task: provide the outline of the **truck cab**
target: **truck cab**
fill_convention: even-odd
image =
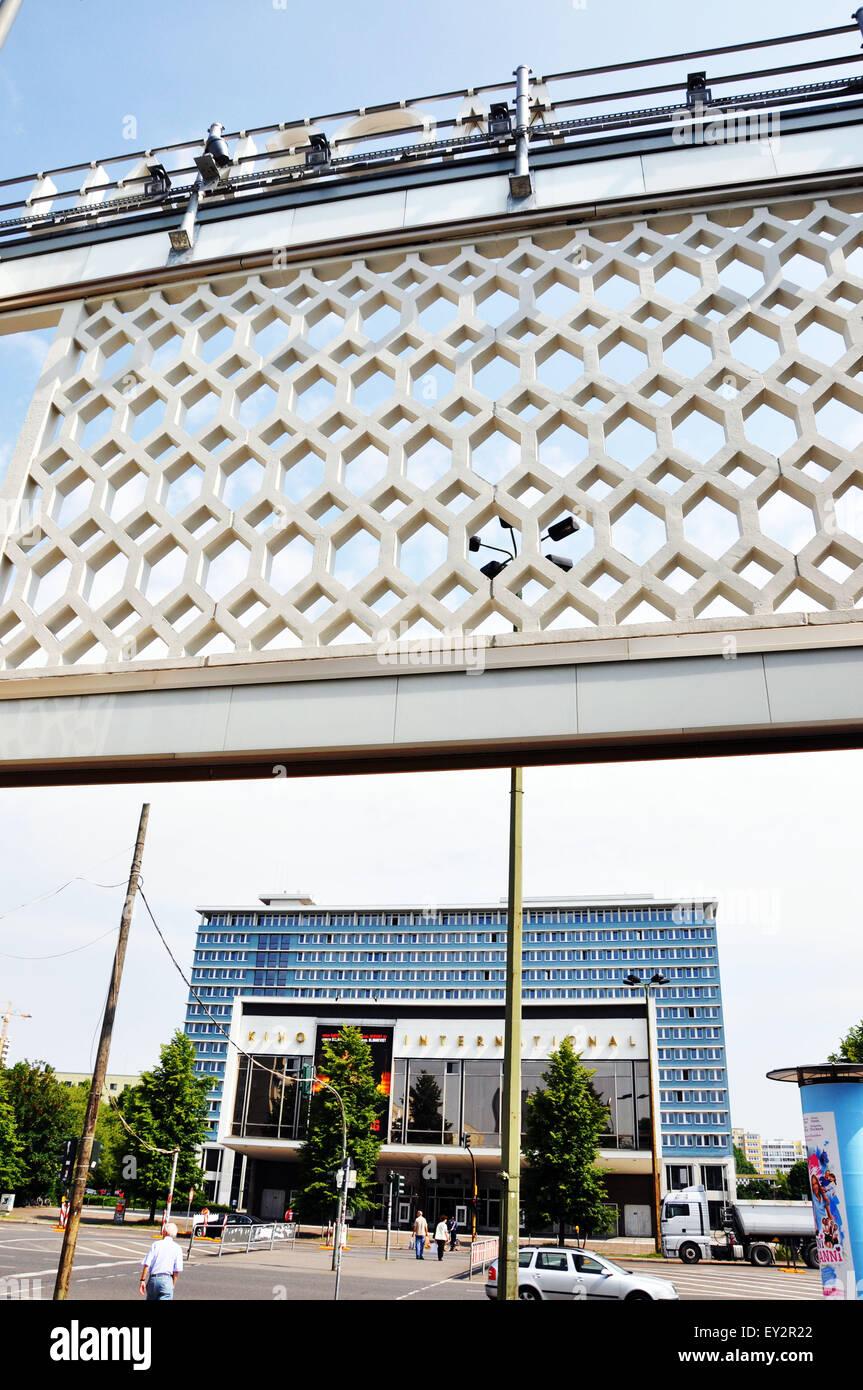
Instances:
[[[685,1263],[696,1263],[701,1259],[709,1259],[711,1252],[711,1236],[708,1204],[705,1188],[701,1185],[667,1193],[662,1200],[660,1225],[663,1254],[667,1257],[678,1257]]]

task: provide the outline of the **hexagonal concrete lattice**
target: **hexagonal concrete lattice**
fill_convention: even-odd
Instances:
[[[489,482],[496,484],[521,462],[521,450],[515,442],[499,430],[495,430],[481,443],[471,449],[471,464],[474,471]]]
[[[792,552],[797,553],[816,535],[816,528],[813,511],[780,487],[759,507],[759,524],[763,534]]]
[[[676,447],[700,463],[705,463],[725,446],[725,431],[713,418],[693,407],[674,427],[674,442]]]
[[[355,531],[334,542],[332,572],[335,578],[349,587],[364,578],[376,568],[379,562],[380,540],[365,528],[361,527]]]
[[[633,469],[640,467],[656,448],[656,437],[652,431],[632,417],[627,417],[606,436],[606,453],[628,468]]]
[[[633,503],[611,526],[612,543],[619,552],[637,564],[642,565],[654,555],[666,542],[666,528],[662,520],[646,509],[639,503]]]
[[[823,187],[795,201],[725,202],[720,190],[709,210],[585,215],[576,226],[535,226],[523,211],[517,230],[436,242],[403,230],[404,244],[246,271],[68,304],[44,378],[2,502],[39,507],[37,538],[23,545],[10,535],[0,566],[0,668],[55,673],[116,661],[184,663],[220,652],[300,650],[335,656],[343,643],[372,642],[381,626],[436,630],[447,613],[473,630],[508,633],[517,617],[526,632],[564,641],[632,632],[639,622],[683,634],[716,622],[770,624],[811,610],[825,626],[860,616],[863,531],[863,368],[857,330],[863,285],[857,193]],[[493,601],[464,538],[478,530],[499,541],[499,514],[515,525],[525,564],[522,603],[504,583]],[[581,529],[561,545],[536,544],[550,521],[571,510]],[[574,560],[566,574],[543,558],[549,547]]]
[[[684,517],[683,525],[686,538],[693,545],[714,559],[719,559],[740,537],[739,523],[733,512],[710,497],[703,497]]]

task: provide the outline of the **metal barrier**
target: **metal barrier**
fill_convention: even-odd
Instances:
[[[227,1224],[223,1227],[219,1247],[219,1258],[225,1253],[248,1253],[253,1246],[257,1249],[266,1248],[271,1251],[277,1240],[290,1240],[292,1249],[294,1248],[297,1228],[296,1223],[264,1223],[256,1225],[239,1225]]]
[[[469,1279],[472,1279],[473,1271],[478,1268],[483,1274],[488,1264],[499,1256],[499,1240],[497,1236],[476,1241],[471,1244],[470,1249]]]

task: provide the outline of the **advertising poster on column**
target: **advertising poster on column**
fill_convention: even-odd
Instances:
[[[841,1299],[856,1297],[856,1285],[846,1219],[847,1207],[839,1156],[835,1117],[832,1111],[804,1113],[804,1132],[807,1149],[810,1184],[816,1223],[818,1255],[824,1296]]]

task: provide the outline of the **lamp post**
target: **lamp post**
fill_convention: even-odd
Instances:
[[[500,1215],[498,1300],[517,1300],[520,1197],[521,1122],[521,1014],[522,992],[522,857],[523,771],[520,766],[511,768],[505,1011],[505,1029],[501,1118],[501,1180],[504,1188]],[[490,549],[506,558],[489,560],[479,571],[492,583],[518,555],[514,526],[500,517],[500,526],[509,533],[509,549],[493,546],[474,536],[469,539],[469,550]],[[558,541],[576,532],[579,525],[570,514],[549,527],[547,534],[539,538]],[[571,570],[573,562],[566,557],[548,554],[547,559],[564,571]]]
[[[646,981],[633,972],[624,977],[623,982],[633,988],[643,988],[645,996],[647,1024],[648,1061],[653,1193],[655,1252],[661,1254],[661,1238],[660,1223],[661,1201],[660,1164],[661,1158],[658,1137],[658,1116],[656,1090],[654,1080],[654,1059],[656,1055],[656,1031],[655,1002],[651,995],[651,987],[663,986],[670,981],[658,970]],[[635,1120],[637,1126],[637,1108]]]

